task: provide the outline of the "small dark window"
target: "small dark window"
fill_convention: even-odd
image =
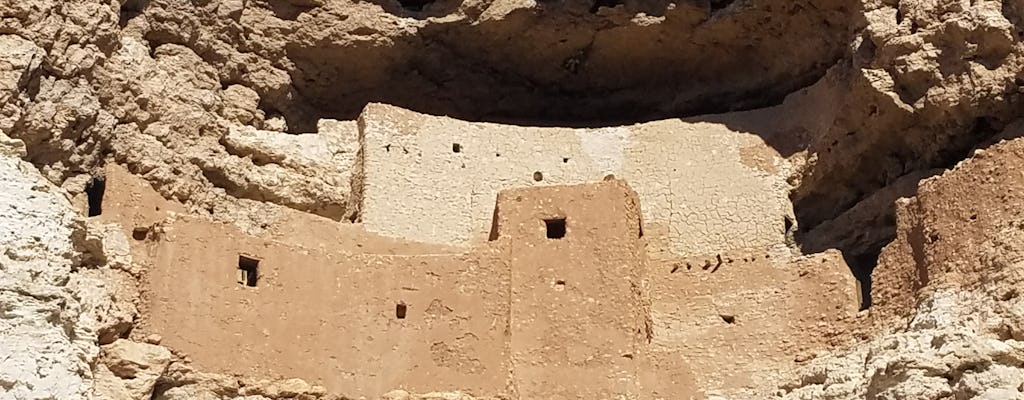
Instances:
[[[86,184],[85,192],[87,196],[88,208],[88,216],[90,217],[102,215],[102,203],[105,190],[105,179],[102,177],[94,177]]]
[[[260,261],[256,259],[240,255],[238,261],[239,283],[248,287],[256,287],[258,280],[258,266]]]
[[[401,302],[396,304],[396,318],[399,319],[404,319],[406,318],[407,310],[407,305],[403,302]]]
[[[549,219],[544,221],[546,226],[546,234],[547,238],[552,239],[560,239],[566,236],[566,218],[558,218],[556,219]]]
[[[720,317],[725,323],[730,324],[734,324],[735,322],[735,316],[733,315],[728,315],[722,314],[724,315],[719,315]]]
[[[135,227],[132,232],[132,235],[133,239],[140,241],[145,240],[147,236],[149,228],[145,227]]]
[[[563,158],[562,161],[563,159],[563,163],[568,163],[570,159],[568,158]]]
[[[461,144],[457,143],[453,143],[452,146],[452,151],[455,153],[459,153],[462,151],[462,147]]]

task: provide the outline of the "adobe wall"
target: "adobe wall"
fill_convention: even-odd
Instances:
[[[398,386],[422,392],[442,388],[481,394],[517,393],[522,398],[545,398],[550,394],[589,394],[599,397],[640,393],[638,373],[649,324],[641,288],[644,262],[639,234],[639,210],[635,195],[623,181],[576,187],[534,189],[510,192],[500,200],[500,237],[465,254],[381,255],[296,244],[298,238],[255,237],[243,234],[234,227],[176,215],[152,227],[152,237],[135,242],[147,256],[147,317],[139,330],[163,335],[163,344],[189,355],[198,366],[211,371],[279,376],[298,376],[347,394],[374,397]],[[566,216],[568,227],[565,238],[548,239],[542,219],[548,215]],[[238,272],[241,256],[258,260],[258,279],[252,288]]]
[[[413,391],[464,390],[478,395],[507,394],[513,398],[687,398],[766,381],[762,378],[797,365],[795,360],[826,348],[830,332],[843,329],[843,322],[858,306],[854,280],[837,254],[829,253],[790,262],[764,253],[722,253],[723,264],[703,258],[650,261],[645,253],[646,225],[641,237],[639,196],[620,180],[573,186],[532,187],[503,191],[497,197],[494,238],[460,254],[449,248],[393,240],[362,231],[359,224],[343,224],[297,211],[257,237],[242,233],[235,227],[175,214],[174,204],[160,199],[145,182],[113,165],[107,168],[108,185],[103,218],[121,223],[128,232],[140,223],[149,227],[146,237],[133,241],[134,259],[145,267],[145,317],[135,334],[159,333],[164,344],[187,355],[206,371],[302,378],[345,394],[372,398],[399,386]],[[259,280],[253,289],[238,280],[239,254],[259,259]],[[548,239],[545,220],[565,217],[565,237]],[[406,318],[398,319],[396,304],[406,304]]]
[[[361,254],[308,249],[242,235],[230,226],[183,218],[162,228],[159,239],[151,244],[152,264],[148,271],[147,318],[141,329],[162,334],[163,344],[186,353],[199,366],[207,370],[265,376],[301,377],[342,393],[375,397],[399,386],[423,392],[444,388],[464,390],[476,393],[504,393],[509,369],[506,347],[508,319],[508,270],[498,253],[483,250],[470,254],[402,256]],[[238,278],[239,254],[259,259],[256,287],[249,287]],[[399,316],[399,303],[405,306],[404,315]]]
[[[654,330],[651,345],[652,368],[656,370],[676,370],[676,374],[655,379],[651,384],[664,386],[665,391],[680,382],[695,381],[703,392],[727,396],[741,396],[744,389],[767,389],[757,386],[779,381],[787,371],[812,358],[819,352],[839,343],[839,334],[844,333],[857,313],[860,302],[856,282],[838,251],[829,251],[792,260],[781,260],[764,253],[725,253],[710,257],[651,263],[648,268],[651,287],[651,314]]]
[[[521,399],[587,398],[596,399],[639,398],[642,392],[639,375],[650,328],[646,294],[642,289],[645,263],[640,232],[640,212],[635,192],[621,180],[589,185],[519,189],[501,192],[498,197],[498,240],[508,240],[511,272],[511,333],[510,344],[516,392]],[[560,221],[564,223],[564,237],[553,237],[562,233]]]
[[[496,193],[505,188],[597,182],[610,174],[628,181],[637,192],[642,204],[644,223],[656,250],[665,249],[679,255],[699,255],[750,247],[761,248],[784,243],[784,217],[792,215],[780,157],[757,136],[733,131],[720,124],[667,120],[614,128],[584,129],[522,127],[461,121],[449,118],[429,116],[382,104],[368,104],[360,118],[363,161],[361,220],[368,231],[414,241],[467,245],[488,238]]]

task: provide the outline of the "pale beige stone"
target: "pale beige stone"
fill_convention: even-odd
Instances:
[[[102,347],[102,366],[97,373],[96,392],[100,398],[125,399],[141,399],[151,397],[154,386],[169,364],[172,357],[170,351],[166,348],[149,344],[133,342],[121,339]]]
[[[741,148],[767,147],[757,136],[734,131],[723,125],[667,120],[629,126],[595,129],[533,128],[465,122],[443,117],[434,117],[380,104],[371,104],[361,116],[364,158],[361,221],[369,231],[413,241],[467,245],[486,240],[494,210],[493,200],[498,191],[506,188],[595,182],[609,175],[628,180],[638,193],[643,206],[643,225],[658,246],[678,255],[691,256],[749,248],[765,249],[783,245],[785,239],[784,218],[792,214],[785,177],[762,168],[751,167],[741,156]],[[786,163],[776,156],[766,161],[769,165]]]

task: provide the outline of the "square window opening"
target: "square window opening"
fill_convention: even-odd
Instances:
[[[552,239],[560,239],[565,237],[566,233],[566,218],[557,218],[555,219],[548,219],[544,220],[546,228],[546,234],[547,238]]]
[[[238,259],[238,263],[239,283],[248,287],[256,287],[258,282],[259,274],[258,272],[259,260],[257,259],[240,255]]]

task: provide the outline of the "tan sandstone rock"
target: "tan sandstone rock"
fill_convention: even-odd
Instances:
[[[171,352],[165,348],[158,346],[120,339],[110,344],[102,347],[101,365],[98,365],[95,390],[98,398],[119,399],[141,399],[150,397],[156,382],[165,371],[171,360]]]

